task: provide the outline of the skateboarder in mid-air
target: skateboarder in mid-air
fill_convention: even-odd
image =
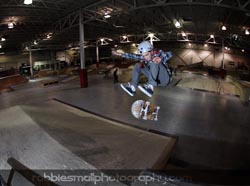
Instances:
[[[137,63],[134,68],[132,74],[132,81],[127,84],[128,85],[122,84],[121,85],[122,89],[127,92],[130,96],[134,96],[136,92],[136,88],[138,87],[140,91],[141,91],[145,94],[150,97],[152,97],[154,89],[154,87],[159,86],[166,86],[170,83],[172,74],[167,64],[167,61],[172,57],[172,53],[170,52],[164,52],[161,50],[157,51],[153,49],[153,45],[148,41],[144,41],[138,45],[138,54],[132,54],[126,53],[120,54],[120,56],[129,59],[140,60],[141,62],[142,63]],[[139,85],[139,77],[142,73],[143,74],[147,77],[148,81],[147,84],[143,85]]]

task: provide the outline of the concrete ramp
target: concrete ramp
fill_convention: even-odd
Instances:
[[[219,88],[219,81],[213,79],[205,78],[200,77],[200,78],[195,77],[193,78],[183,78],[181,82],[178,85],[178,86],[183,87],[194,89],[207,91],[214,92],[218,92]]]
[[[0,158],[0,169],[8,169],[10,168],[7,162],[8,158],[13,157],[27,166],[31,169],[86,169],[95,169],[94,167],[85,162],[81,159],[72,153],[67,149],[51,137],[24,112],[20,106],[16,106],[5,110],[0,110]]]
[[[82,174],[91,174],[84,171],[92,171],[99,174],[103,172],[107,175],[114,174],[109,171],[134,171],[133,176],[139,175],[141,171],[148,169],[161,169],[165,167],[177,139],[170,137],[156,134],[105,119],[97,116],[65,105],[54,101],[49,102],[33,106],[16,106],[4,110],[0,110],[0,170],[7,169],[9,171],[10,167],[7,163],[8,158],[13,157],[24,165],[33,170],[63,171],[64,175],[70,175],[68,171],[75,170],[80,170]],[[73,183],[65,182],[58,185],[88,185],[90,182],[82,183]],[[99,182],[99,185],[123,185],[120,181],[112,183]],[[19,178],[13,185],[27,185],[26,182]],[[8,174],[0,172],[0,174],[4,175],[6,180]]]
[[[239,81],[229,76],[227,76],[226,81],[224,80],[205,78],[201,76],[202,77],[185,78],[184,77],[180,83],[178,83],[178,86],[183,87],[199,90],[212,92],[217,93],[223,95],[227,95],[236,96],[240,97],[240,100],[244,102],[249,102],[249,95],[250,89],[246,83],[239,82]]]
[[[22,109],[41,127],[52,137],[63,146],[71,151],[71,152],[98,169],[138,170],[151,169],[159,169],[165,166],[165,165],[175,144],[175,138],[156,134],[135,128],[116,122],[111,121],[83,111],[76,109],[54,101],[51,101],[37,106],[22,106]]]

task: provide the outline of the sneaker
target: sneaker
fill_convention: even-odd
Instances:
[[[128,84],[126,87],[124,84],[120,84],[121,88],[125,91],[131,96],[134,96],[135,95],[135,91],[136,91],[135,87],[129,83]]]
[[[150,97],[152,97],[153,93],[153,86],[149,84],[146,84],[142,86],[140,85],[138,86],[139,90],[143,92],[145,94]]]

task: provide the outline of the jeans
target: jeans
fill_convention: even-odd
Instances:
[[[167,70],[167,67],[163,64],[162,63],[156,64],[152,62],[150,62],[150,63],[141,68],[139,63],[136,64],[133,70],[132,75],[132,81],[130,82],[133,86],[137,87],[139,82],[139,78],[141,74],[144,74],[148,79],[148,84],[150,84],[154,86],[167,86],[170,80],[169,74]]]

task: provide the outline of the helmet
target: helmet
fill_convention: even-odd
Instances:
[[[144,41],[140,43],[138,47],[138,54],[146,53],[147,52],[151,51],[153,49],[153,45],[148,41]]]

